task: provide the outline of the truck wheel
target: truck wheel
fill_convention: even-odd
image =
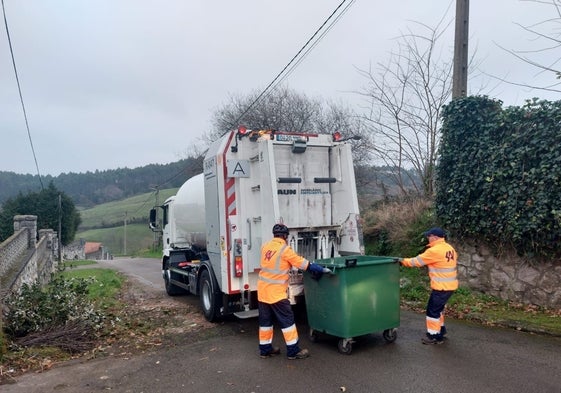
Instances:
[[[201,274],[200,281],[200,305],[203,311],[205,318],[210,322],[214,322],[218,319],[219,315],[219,302],[218,304],[219,299],[216,291],[214,281],[211,276],[208,270],[205,269]]]
[[[169,267],[166,263],[166,267],[164,273],[164,282],[166,293],[170,296],[175,296],[187,293],[187,291],[186,290],[171,283],[170,278],[172,273],[170,272]]]

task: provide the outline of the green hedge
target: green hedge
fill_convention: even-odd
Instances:
[[[512,245],[520,255],[543,257],[561,256],[561,101],[554,102],[533,100],[520,107],[502,108],[502,102],[479,96],[454,100],[444,108],[440,160],[437,167],[436,192],[436,213],[450,231],[459,237],[479,238],[486,243],[500,247],[506,245]]]

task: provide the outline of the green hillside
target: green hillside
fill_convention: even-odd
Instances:
[[[16,196],[20,193],[36,192],[41,190],[41,184],[48,184],[52,182],[58,190],[62,191],[69,196],[77,207],[89,208],[103,203],[120,200],[144,193],[156,187],[160,189],[179,187],[189,178],[202,172],[202,156],[191,157],[167,164],[152,164],[134,169],[122,168],[111,170],[80,173],[63,173],[55,177],[49,175],[43,176],[41,181],[38,175],[22,175],[11,172],[0,171],[0,206],[8,199]]]
[[[134,255],[152,249],[157,239],[152,231],[148,228],[149,211],[156,203],[156,193],[145,193],[118,201],[101,204],[89,209],[81,210],[82,223],[76,234],[75,239],[83,239],[89,242],[101,242],[109,251],[113,255]],[[158,197],[159,205],[169,197],[176,194],[178,188],[160,190]],[[125,230],[125,215],[127,220],[126,231]]]
[[[149,211],[156,203],[156,194],[152,192],[150,193],[140,194],[129,198],[118,201],[110,202],[94,206],[93,208],[85,209],[80,211],[82,222],[79,228],[79,232],[90,229],[106,228],[124,225],[125,215],[128,224],[137,223],[143,223],[148,224]],[[161,204],[169,197],[176,194],[178,187],[171,189],[160,190],[158,197],[158,203]]]
[[[76,239],[82,238],[89,242],[101,242],[108,250],[110,254],[115,256],[130,255],[135,255],[152,249],[154,245],[154,233],[149,229],[147,221],[145,224],[127,224],[126,229],[126,245],[125,242],[125,228],[123,224],[119,227],[97,229],[93,229],[80,232],[76,235]]]

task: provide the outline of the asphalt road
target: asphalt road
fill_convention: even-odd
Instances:
[[[146,393],[167,392],[323,392],[451,392],[550,392],[561,393],[561,339],[502,329],[483,327],[452,320],[446,321],[450,337],[444,345],[432,346],[421,345],[420,339],[424,329],[424,315],[402,311],[397,341],[389,344],[376,332],[357,341],[350,356],[337,352],[337,339],[326,337],[312,344],[307,337],[307,328],[303,323],[299,324],[301,346],[310,348],[311,358],[291,361],[282,355],[264,360],[257,356],[257,320],[228,320],[224,324],[241,324],[238,333],[225,337],[216,337],[185,345],[163,348],[151,353],[127,358],[115,356],[102,359],[84,360],[66,363],[43,373],[28,374],[19,378],[16,384],[0,386],[0,391],[4,393],[22,392],[29,393],[64,392],[80,393],[104,391]],[[152,259],[118,259],[103,264],[128,273],[147,285],[163,289],[159,263]],[[281,332],[275,330],[275,342],[282,343]],[[186,295],[185,302],[197,302],[195,297]]]

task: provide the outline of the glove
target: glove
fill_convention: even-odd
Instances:
[[[324,268],[321,266],[315,263],[309,263],[307,271],[308,270],[310,273],[311,278],[315,280],[318,280],[322,277]]]
[[[322,273],[324,272],[324,268],[321,266],[315,263],[309,263],[308,268],[307,270],[311,272],[309,273]]]
[[[324,267],[322,271],[325,274],[331,274],[333,273],[329,268],[325,267]]]

